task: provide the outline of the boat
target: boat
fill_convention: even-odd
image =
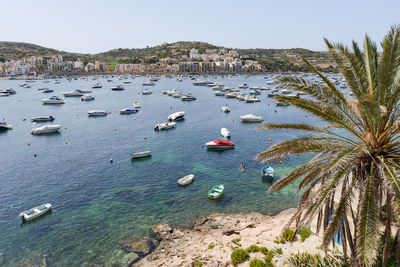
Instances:
[[[116,91],[121,91],[126,89],[121,85],[117,85],[119,86],[111,87],[111,90]]]
[[[222,91],[216,91],[214,92],[215,96],[225,96],[226,93]]]
[[[250,114],[246,115],[240,116],[241,121],[244,122],[261,122],[265,119],[261,116],[257,116],[252,114]]]
[[[231,137],[231,131],[230,133],[229,129],[225,128],[221,128],[220,132],[222,137],[229,138]]]
[[[173,98],[180,98],[185,95],[181,92],[179,92],[172,95]]]
[[[245,89],[249,87],[246,83],[239,85],[238,88]]]
[[[253,95],[249,95],[251,96],[246,96],[244,100],[247,104],[248,103],[260,102],[261,100]]]
[[[184,119],[185,113],[184,111],[179,111],[181,112],[176,112],[168,116],[168,121],[175,121]]]
[[[258,90],[261,88],[258,86],[252,86],[250,87],[249,88],[249,89]]]
[[[90,93],[92,93],[92,90],[82,89],[78,89],[79,92],[80,90],[80,92],[85,94]]]
[[[134,108],[141,108],[142,107],[140,103],[135,101],[133,105]]]
[[[287,89],[283,89],[282,92],[282,94],[292,94],[292,91]]]
[[[206,86],[210,84],[212,84],[215,82],[204,80],[195,80],[197,81],[192,81],[192,85],[197,86]]]
[[[279,91],[279,89],[272,89],[272,91],[270,92],[274,93],[278,93]]]
[[[177,183],[182,186],[190,184],[193,180],[194,178],[194,174],[190,174],[188,175],[187,175],[177,180]]]
[[[222,111],[226,113],[229,113],[231,110],[226,106],[224,106],[220,108],[221,110]]]
[[[216,199],[220,198],[223,194],[224,189],[224,185],[217,185],[213,187],[208,193],[208,197],[212,199]]]
[[[41,116],[37,117],[33,117],[31,118],[31,122],[46,122],[55,120],[56,119],[52,116]]]
[[[208,150],[221,150],[232,149],[236,146],[235,145],[233,142],[224,140],[220,140],[216,139],[216,140],[208,142],[206,144]]]
[[[9,93],[1,92],[0,93],[0,97],[6,97],[11,95]]]
[[[42,93],[50,93],[55,91],[52,89],[46,88],[42,88]]]
[[[67,92],[63,92],[62,94],[66,97],[80,97],[84,95],[84,93],[83,93],[79,90],[74,90]]]
[[[143,82],[142,85],[145,86],[153,86],[157,83],[154,82],[149,80],[150,81]]]
[[[182,101],[193,101],[197,99],[197,98],[191,95],[184,95],[180,97]]]
[[[97,83],[91,86],[93,87],[91,88],[95,89],[102,88],[102,84],[101,83]]]
[[[41,100],[43,104],[63,104],[65,103],[63,99],[58,97],[59,96],[53,96],[47,99],[43,99]]]
[[[17,93],[14,89],[10,88],[9,89],[1,90],[0,89],[0,93],[6,93],[10,95],[16,94]]]
[[[274,169],[270,166],[266,166],[262,168],[261,173],[262,178],[265,178],[272,179],[274,174]]]
[[[131,154],[131,158],[132,160],[135,159],[147,157],[150,157],[151,156],[151,152],[150,150],[146,150],[146,151],[135,152]]]
[[[289,96],[287,97],[300,98],[300,95],[297,93],[293,93],[286,96]]]
[[[88,111],[88,115],[91,116],[105,116],[109,114],[106,111],[102,110],[91,110],[93,111]]]
[[[262,93],[257,90],[250,90],[249,93],[251,95],[259,95]]]
[[[156,124],[153,130],[158,131],[171,129],[175,127],[176,127],[176,122],[167,122],[165,123]]]
[[[270,88],[268,87],[264,87],[260,88],[260,90],[270,90]]]
[[[50,203],[46,203],[44,204],[43,204],[22,212],[19,215],[19,217],[21,217],[23,221],[30,221],[38,217],[43,215],[52,209],[52,205]]]
[[[228,98],[236,98],[237,96],[237,94],[233,92],[231,93],[229,93],[225,94],[225,97]]]
[[[144,95],[148,95],[154,93],[149,89],[145,89],[143,90],[142,91],[143,96]]]
[[[32,129],[31,134],[37,135],[40,134],[46,134],[60,131],[61,125],[54,125],[46,124],[48,125],[44,125],[44,126]]]
[[[120,114],[130,114],[137,113],[138,111],[138,109],[134,108],[133,109],[129,108],[127,108],[119,110]]]
[[[43,83],[50,83],[50,81],[48,80],[43,80]]]
[[[0,122],[0,130],[8,130],[12,129],[12,125],[8,124],[7,123],[3,121],[4,122]]]
[[[242,93],[238,93],[236,97],[236,99],[238,99],[240,101],[244,101],[245,100],[247,96],[246,95]]]
[[[179,91],[175,89],[171,90],[167,90],[166,93],[168,96],[171,96],[175,94],[179,93]]]
[[[123,84],[130,84],[132,82],[128,80],[127,80],[123,82],[125,83]]]
[[[272,92],[267,94],[269,98],[270,97],[273,97],[278,95],[280,94]]]
[[[88,94],[86,94],[82,96],[81,99],[83,101],[90,101],[95,99],[95,97]]]
[[[286,102],[280,101],[276,101],[276,105],[279,106],[289,106],[290,104]]]

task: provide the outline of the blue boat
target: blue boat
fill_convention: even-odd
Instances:
[[[261,174],[262,178],[273,179],[274,171],[274,169],[270,166],[266,166],[261,170]]]

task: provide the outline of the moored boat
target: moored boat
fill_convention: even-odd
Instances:
[[[34,219],[38,217],[43,215],[52,209],[52,205],[50,203],[46,203],[39,206],[37,206],[28,210],[24,211],[19,214],[19,217],[21,217],[23,221],[29,221]]]
[[[184,119],[185,113],[184,111],[179,111],[181,112],[176,112],[168,116],[168,121],[175,121]]]
[[[91,116],[105,116],[109,114],[106,111],[102,110],[91,110],[93,111],[88,111],[88,115]]]
[[[102,84],[101,83],[97,83],[91,86],[93,87],[91,88],[95,89],[102,88]]]
[[[131,154],[131,158],[132,160],[135,159],[147,157],[150,157],[151,155],[151,151],[149,150],[144,150],[146,151],[135,152]]]
[[[187,175],[177,180],[177,183],[182,186],[189,184],[193,181],[194,177],[194,174],[190,174],[188,175]]]
[[[176,127],[176,122],[172,122],[174,121],[170,122],[169,122],[157,124],[155,125],[154,130],[157,131],[172,129],[172,128]]]
[[[244,122],[261,122],[265,119],[261,116],[257,116],[252,114],[250,114],[246,115],[240,116],[241,121]]]
[[[0,122],[0,131],[3,130],[8,130],[12,129],[12,125],[8,124],[7,123],[3,121],[4,122]]]
[[[220,135],[226,138],[230,138],[231,136],[231,131],[230,133],[229,129],[225,128],[221,128],[220,133],[222,134]]]
[[[220,198],[223,194],[224,190],[224,185],[217,185],[213,187],[208,193],[208,197],[212,199],[216,199]]]
[[[144,95],[148,95],[154,93],[149,89],[145,89],[143,90],[142,91],[143,96]]]
[[[95,99],[95,97],[88,94],[86,94],[82,96],[81,99],[83,101],[90,101]]]
[[[137,109],[142,107],[140,103],[135,101],[133,105],[134,108],[138,108]]]
[[[63,104],[65,103],[63,99],[58,97],[59,96],[53,96],[47,99],[43,99],[41,100],[43,104]]]
[[[37,117],[33,117],[31,118],[31,122],[44,122],[56,120],[55,119],[53,116],[39,116]]]
[[[155,82],[148,80],[150,81],[143,82],[142,85],[145,86],[154,86],[155,84]]]
[[[229,113],[231,110],[226,106],[224,106],[220,108],[221,110],[222,111],[226,113]]]
[[[67,92],[63,92],[62,94],[66,97],[80,97],[84,95],[84,93],[83,93],[79,90],[74,90]]]
[[[197,98],[191,95],[184,95],[180,97],[182,101],[193,101],[197,99]]]
[[[54,125],[46,124],[48,125],[44,125],[44,126],[32,129],[31,134],[36,135],[42,134],[46,134],[60,131],[61,125]]]
[[[137,111],[139,110],[135,108],[131,109],[133,108],[127,108],[119,110],[120,114],[131,114],[139,112]]]
[[[111,90],[116,91],[121,91],[126,89],[121,85],[117,85],[119,86],[111,87]]]
[[[208,150],[221,150],[232,149],[236,146],[235,145],[233,142],[225,140],[220,140],[216,139],[216,140],[208,142],[206,144]]]
[[[274,169],[270,166],[266,166],[262,168],[261,173],[262,178],[272,179],[274,175]]]
[[[246,83],[239,85],[238,88],[245,89],[249,87]]]

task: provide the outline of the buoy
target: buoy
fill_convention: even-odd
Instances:
[[[67,140],[66,139],[65,144],[68,144]]]
[[[270,141],[272,141],[272,138],[267,139]]]
[[[277,110],[273,111],[276,113],[277,113]]]
[[[37,154],[35,152],[34,157],[37,157]]]
[[[280,164],[282,164],[282,161],[280,161]]]
[[[110,159],[110,162],[113,163],[113,159]]]
[[[26,121],[25,117],[24,119],[23,117],[22,121]]]
[[[201,145],[202,149],[204,146],[205,145]]]
[[[30,142],[27,143],[29,147],[31,144]]]
[[[147,137],[144,137],[144,140],[147,140]]]
[[[134,119],[136,122],[136,117]]]

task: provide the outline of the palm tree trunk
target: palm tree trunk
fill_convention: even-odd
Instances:
[[[387,267],[388,262],[390,255],[389,250],[390,246],[391,228],[391,211],[390,206],[391,198],[390,194],[388,194],[386,202],[386,219],[385,238],[383,250],[383,254],[382,267]]]

